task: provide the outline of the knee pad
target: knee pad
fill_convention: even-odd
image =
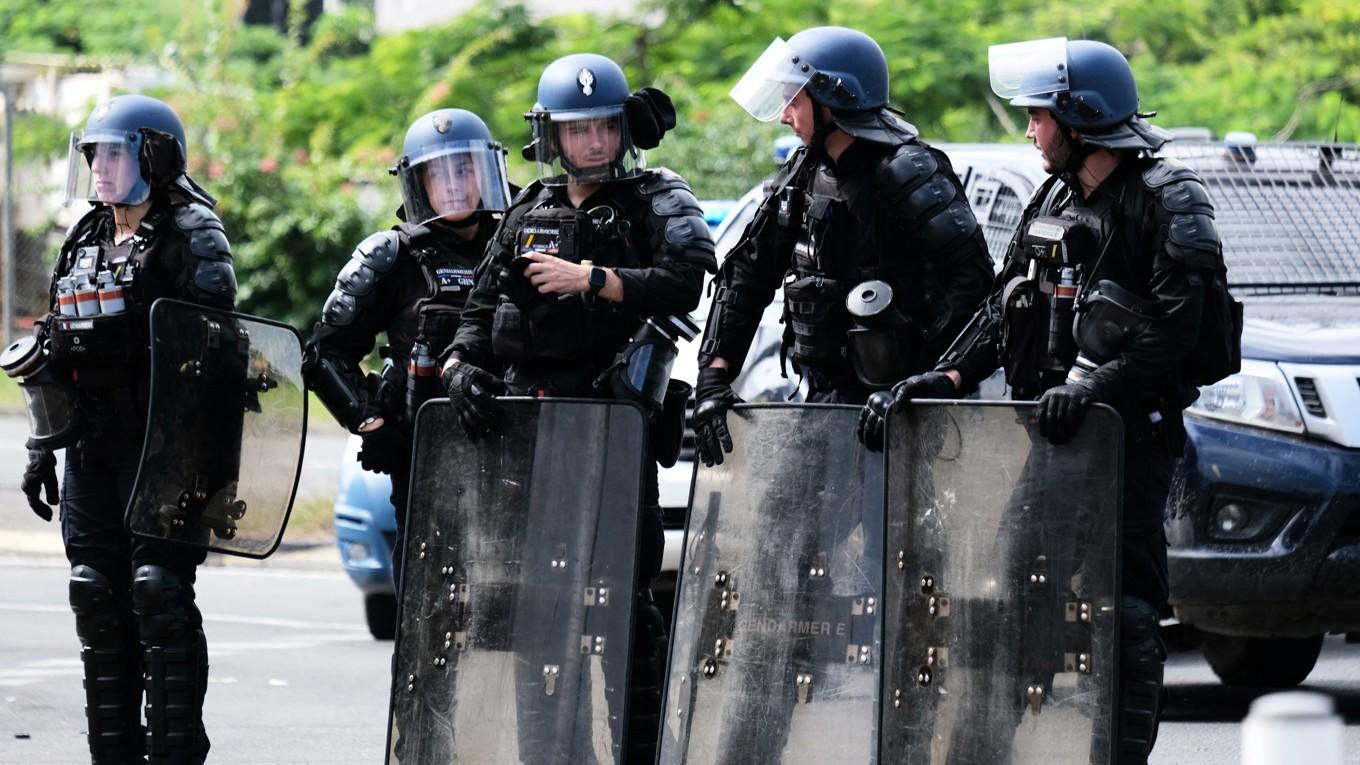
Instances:
[[[155,565],[145,565],[138,568],[133,576],[132,589],[133,608],[138,618],[142,643],[149,645],[159,645],[174,641],[182,641],[186,636],[196,632],[199,626],[192,588],[176,573],[164,567]]]
[[[125,641],[130,611],[127,607],[125,596],[120,596],[108,578],[92,567],[78,564],[72,567],[69,588],[69,601],[76,618],[76,631],[82,645],[88,647],[114,647],[122,645]]]
[[[1156,609],[1149,603],[1134,596],[1124,595],[1120,601],[1120,643],[1121,659],[1127,664],[1131,662],[1140,665],[1154,664],[1158,666],[1158,675],[1160,675],[1160,665],[1165,661],[1167,653],[1159,632],[1160,620]]]
[[[1117,762],[1121,765],[1144,765],[1155,743],[1158,732],[1166,650],[1159,634],[1159,619],[1155,608],[1141,598],[1123,595],[1120,602],[1120,668],[1119,677]]]

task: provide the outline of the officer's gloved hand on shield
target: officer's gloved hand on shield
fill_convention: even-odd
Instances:
[[[56,472],[56,459],[52,449],[29,447],[28,452],[28,463],[24,473],[21,486],[31,508],[35,514],[43,520],[50,522],[53,516],[52,506],[58,502],[58,486]],[[41,493],[45,489],[46,494],[46,504],[42,500]]]
[[[469,438],[475,441],[487,435],[499,425],[503,414],[503,407],[494,397],[506,394],[507,390],[504,381],[488,372],[471,364],[458,360],[444,371],[442,379],[453,407]]]
[[[704,464],[710,467],[724,462],[724,454],[732,451],[733,443],[726,419],[727,409],[744,402],[732,390],[729,369],[709,365],[698,373],[696,385],[696,407],[694,415],[694,422],[697,451]]]
[[[953,379],[944,372],[932,371],[910,377],[897,383],[889,391],[878,391],[871,395],[861,411],[856,432],[858,439],[870,451],[882,451],[887,417],[892,411],[899,411],[914,399],[947,399],[958,397],[958,389]]]
[[[411,449],[410,438],[389,420],[374,429],[365,431],[361,429],[359,434],[362,439],[362,445],[357,459],[364,469],[373,472],[391,474],[405,466],[405,456]]]
[[[1053,444],[1060,445],[1069,441],[1079,429],[1087,409],[1096,402],[1096,398],[1089,386],[1083,383],[1069,383],[1045,391],[1039,400],[1036,416],[1040,434]]]

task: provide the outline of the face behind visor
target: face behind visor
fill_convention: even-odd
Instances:
[[[529,152],[539,165],[540,177],[546,185],[608,182],[637,176],[646,168],[643,152],[634,142],[624,108],[630,94],[623,71],[610,59],[594,54],[573,54],[558,59],[548,66],[540,78],[537,104],[524,116],[531,124],[533,141]]]
[[[173,166],[165,168],[164,184],[180,186],[191,197],[199,191],[185,175],[186,138],[183,124],[170,106],[157,99],[139,95],[120,95],[102,104],[93,111],[82,132],[72,135],[68,149],[68,172],[65,204],[77,199],[114,205],[137,205],[149,199],[154,180],[146,175],[150,162],[147,153],[148,130],[158,134],[166,142],[177,143]],[[165,154],[163,150],[160,159],[164,162]]]
[[[472,112],[459,109],[441,109],[422,116],[408,129],[404,145],[404,155],[391,172],[399,178],[406,221],[421,224],[440,219],[455,223],[465,220],[477,212],[504,210],[508,206],[509,194],[503,146],[494,140],[484,122]]]

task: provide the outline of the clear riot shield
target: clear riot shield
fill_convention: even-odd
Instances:
[[[1067,765],[1110,762],[1116,668],[1116,641],[1122,464],[1122,426],[1117,414],[1103,406],[1091,409],[1079,434],[1070,443],[1055,447],[1037,433],[1033,404],[925,403],[891,415],[888,431],[886,607],[881,762],[886,763],[981,765],[1032,763]]]
[[[388,762],[401,765],[611,763],[622,762],[643,461],[646,454],[645,416],[637,406],[624,402],[557,399],[506,399],[503,425],[487,439],[470,442],[445,398],[424,404],[417,419],[389,729]]]
[[[253,558],[267,558],[278,546],[292,505],[302,461],[306,430],[307,395],[301,371],[302,347],[297,331],[283,323],[162,298],[150,310],[151,378],[147,428],[140,467],[124,520],[129,532]]]
[[[734,407],[728,418],[735,449],[721,465],[697,469],[678,591],[669,674],[664,700],[660,763],[756,765],[767,763],[870,763],[876,755],[883,541],[883,456],[866,451],[854,438],[859,407],[820,405],[757,405]]]

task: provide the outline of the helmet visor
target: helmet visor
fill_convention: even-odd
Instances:
[[[1070,86],[1066,38],[1048,38],[1029,41],[990,46],[988,51],[991,88],[996,95],[1004,99],[1067,92]]]
[[[507,208],[509,195],[503,150],[499,143],[478,140],[443,143],[418,150],[397,168],[407,221],[422,224],[438,219],[459,222],[480,211],[502,211]]]
[[[646,166],[642,150],[634,146],[622,105],[620,105],[567,112],[531,112],[529,116],[532,125],[535,150],[541,178],[546,185],[605,182],[637,176]]]
[[[78,199],[117,205],[137,205],[149,198],[150,186],[143,176],[140,168],[141,134],[112,131],[86,131],[82,136],[72,135],[68,155],[68,171],[65,204]]]
[[[798,55],[788,43],[777,37],[729,92],[730,96],[755,119],[764,122],[775,121],[817,71],[810,64],[798,62]]]

